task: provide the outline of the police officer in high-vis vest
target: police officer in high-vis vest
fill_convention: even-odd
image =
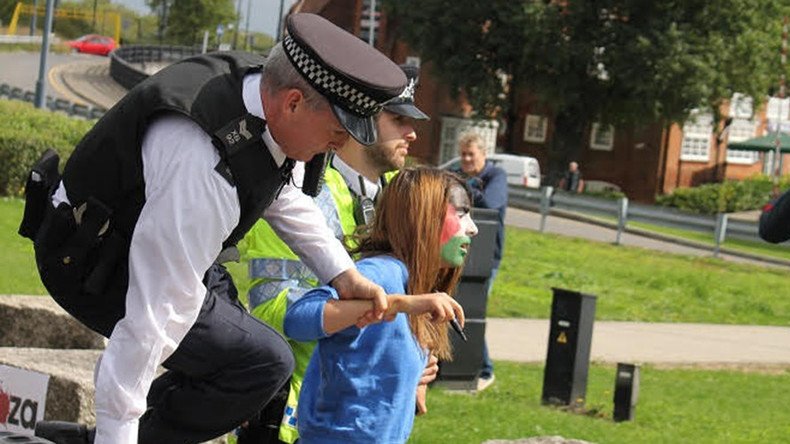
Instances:
[[[295,161],[309,161],[314,155],[343,146],[349,135],[367,146],[376,141],[375,117],[386,102],[401,95],[408,83],[402,71],[381,53],[317,15],[296,13],[287,20],[288,36],[273,49],[268,59],[241,53],[222,53],[199,56],[171,65],[138,85],[110,110],[80,142],[58,178],[57,161],[44,157],[28,178],[28,207],[21,231],[33,239],[40,276],[53,298],[78,320],[110,339],[95,372],[97,430],[44,423],[37,433],[58,443],[200,443],[224,434],[253,416],[290,377],[294,364],[290,348],[280,335],[245,311],[227,271],[216,261],[223,249],[235,245],[262,214],[323,283],[330,282],[345,297],[374,299],[366,319],[371,322],[386,306],[383,290],[361,277],[311,199],[300,192],[301,171],[292,169]],[[36,189],[47,191],[43,220],[36,217]],[[160,363],[168,370],[155,379]]]
[[[381,189],[396,172],[404,166],[410,145],[417,138],[413,125],[415,120],[429,119],[414,103],[414,94],[419,74],[419,67],[402,65],[409,82],[406,89],[398,98],[387,103],[377,118],[378,142],[370,147],[364,147],[352,141],[337,149],[327,168],[321,193],[315,199],[338,239],[350,241],[357,227],[372,221],[374,203]],[[254,281],[249,293],[249,304],[253,314],[282,333],[284,315],[289,304],[315,286],[317,279],[289,248],[277,236],[266,221],[258,221],[240,244],[241,256],[248,261],[250,278]],[[259,420],[239,429],[238,444],[293,443],[298,438],[296,408],[303,376],[315,344],[288,340],[294,352],[296,367],[290,383],[290,390],[281,394],[284,398],[266,407]]]

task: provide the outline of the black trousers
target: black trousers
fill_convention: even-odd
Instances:
[[[294,357],[287,343],[276,331],[250,315],[238,300],[236,288],[224,267],[214,264],[203,277],[207,292],[197,320],[176,350],[162,365],[168,370],[154,381],[148,395],[148,409],[140,420],[139,443],[154,444],[201,443],[228,432],[257,414],[261,409],[288,380],[294,368]],[[54,299],[68,312],[90,328],[108,337],[117,322],[124,317],[128,272],[125,255],[115,255],[116,264],[111,271],[102,271],[109,277],[100,294],[94,289],[86,292],[86,279],[101,261],[94,257],[104,246],[75,241],[75,228],[70,207],[49,210],[35,241],[37,265],[43,282]]]
[[[148,444],[169,443],[200,443],[225,434],[254,416],[288,381],[294,366],[293,354],[286,341],[273,329],[250,315],[237,299],[236,289],[223,266],[215,265],[206,274],[207,295],[197,321],[175,352],[162,365],[169,370],[154,381],[148,396],[148,409],[141,419],[139,433],[139,442]]]

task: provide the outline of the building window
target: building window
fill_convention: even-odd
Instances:
[[[590,139],[590,145],[591,149],[610,151],[612,150],[614,142],[614,127],[610,125],[604,126],[598,123],[593,123]]]
[[[730,125],[728,136],[728,144],[750,139],[755,137],[756,129],[756,122],[748,119],[735,118]],[[728,163],[743,164],[755,164],[759,159],[759,153],[752,151],[728,150],[726,159]]]
[[[742,119],[751,119],[753,112],[753,102],[752,98],[740,93],[735,93],[732,98],[730,104],[730,111],[729,113],[730,117]]]
[[[771,120],[775,120],[786,121],[790,118],[789,114],[790,110],[790,98],[781,99],[776,97],[771,97],[768,101],[767,107],[766,114],[767,119]]]
[[[698,114],[693,116],[683,125],[683,138],[681,148],[681,160],[694,161],[708,161],[713,127],[713,119],[711,114]]]
[[[530,142],[541,143],[545,142],[547,129],[547,118],[543,116],[528,114],[525,119],[525,124],[523,137],[524,141]]]

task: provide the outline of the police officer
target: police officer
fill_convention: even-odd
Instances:
[[[314,14],[295,14],[287,21],[288,37],[274,48],[267,60],[250,54],[228,53],[201,56],[176,63],[144,81],[112,108],[80,142],[66,165],[43,223],[34,232],[36,256],[42,280],[55,300],[80,321],[111,340],[96,368],[96,443],[198,443],[220,436],[255,414],[287,380],[294,365],[289,345],[273,330],[248,314],[237,300],[237,292],[225,268],[215,262],[222,249],[236,244],[262,213],[286,242],[301,256],[322,282],[330,282],[343,296],[375,299],[368,321],[385,307],[383,290],[361,277],[329,228],[317,222],[323,219],[312,201],[293,185],[300,183],[301,171],[292,171],[294,160],[309,161],[314,155],[343,146],[349,135],[367,146],[376,140],[374,117],[388,100],[401,95],[407,83],[404,74],[394,63],[358,39]],[[55,425],[39,432],[56,442],[86,442],[92,439],[82,427],[74,437]],[[154,381],[158,364],[169,370]]]
[[[353,235],[359,225],[364,225],[371,219],[374,202],[385,184],[405,163],[410,144],[417,140],[413,121],[429,119],[414,103],[414,95],[419,75],[419,67],[402,65],[408,80],[408,86],[399,97],[387,103],[377,118],[378,142],[368,148],[352,140],[337,149],[328,166],[322,191],[315,199],[338,239]],[[290,303],[315,286],[317,279],[287,246],[277,236],[266,221],[259,221],[245,237],[240,246],[243,257],[249,260],[249,270],[253,283],[248,297],[253,315],[282,332],[285,312]],[[294,352],[296,367],[288,390],[281,393],[282,399],[267,406],[260,419],[239,430],[239,444],[279,442],[294,443],[298,437],[295,412],[302,379],[315,343],[289,341]],[[427,371],[433,376],[436,369],[435,362]]]
[[[759,233],[760,237],[768,242],[775,243],[781,243],[790,240],[790,189],[780,196],[764,206],[759,221]]]

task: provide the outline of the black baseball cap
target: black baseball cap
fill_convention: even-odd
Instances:
[[[283,41],[283,47],[289,59],[298,72],[318,91],[328,100],[338,120],[354,139],[364,145],[373,145],[376,141],[375,117],[385,104],[401,95],[408,84],[406,76],[399,66],[374,48],[320,16],[307,13],[297,13],[288,17],[286,26],[288,34]]]
[[[414,101],[415,92],[419,82],[419,78],[420,68],[413,65],[400,65],[408,80],[408,84],[402,93],[397,97],[384,105],[385,110],[396,114],[412,118],[416,120],[428,120],[430,117],[417,107]]]

